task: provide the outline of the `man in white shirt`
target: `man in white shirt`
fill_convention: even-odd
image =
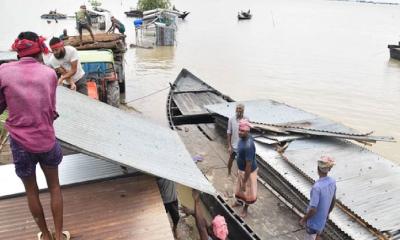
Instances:
[[[50,48],[52,49],[53,55],[49,58],[49,63],[61,76],[58,81],[59,86],[63,84],[69,86],[71,90],[76,90],[81,93],[87,95],[87,88],[85,74],[84,70],[83,70],[79,59],[78,52],[74,47],[70,46],[64,46],[64,43],[59,38],[53,37],[50,41]]]
[[[231,170],[233,162],[233,161],[236,157],[237,153],[237,147],[239,140],[239,121],[244,118],[248,120],[248,118],[244,116],[244,105],[239,103],[238,105],[237,103],[235,115],[230,118],[229,119],[227,129],[227,135],[228,151],[229,155],[228,166],[228,175],[231,175]]]

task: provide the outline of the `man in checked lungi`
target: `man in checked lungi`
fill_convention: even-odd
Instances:
[[[256,151],[254,142],[252,137],[250,134],[251,125],[247,119],[241,119],[239,123],[239,135],[240,139],[238,145],[238,153],[237,157],[238,175],[235,190],[235,195],[236,201],[232,207],[243,206],[241,217],[245,218],[247,216],[248,210],[249,205],[255,203],[257,199],[257,175],[258,169],[256,159]]]

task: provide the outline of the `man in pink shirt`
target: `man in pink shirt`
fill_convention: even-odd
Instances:
[[[54,239],[47,226],[39,196],[39,192],[36,180],[36,165],[39,164],[45,175],[51,197],[51,206],[55,228],[54,238],[58,240],[63,239],[69,239],[69,232],[62,232],[63,222],[63,203],[58,174],[58,167],[63,157],[61,148],[55,137],[53,122],[57,116],[55,104],[56,97],[57,77],[54,70],[42,64],[42,53],[48,51],[44,43],[45,39],[32,32],[21,32],[11,47],[17,51],[19,61],[0,65],[0,114],[7,108],[9,116],[5,125],[10,135],[10,143],[17,175],[21,178],[25,188],[29,207],[34,219],[41,231],[38,235],[38,239],[48,240]]]

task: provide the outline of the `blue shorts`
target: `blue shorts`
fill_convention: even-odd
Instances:
[[[18,177],[23,178],[32,176],[35,174],[37,162],[44,166],[51,168],[57,168],[60,163],[61,163],[63,156],[60,144],[59,145],[58,140],[50,151],[42,153],[33,153],[26,151],[23,147],[10,137],[10,145],[13,157],[13,161],[15,165],[15,170]]]

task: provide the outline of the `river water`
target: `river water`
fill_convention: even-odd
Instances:
[[[400,61],[390,60],[387,44],[396,44],[400,39],[400,5],[363,3],[351,1],[303,0],[255,0],[251,1],[233,0],[174,0],[173,4],[179,9],[191,12],[185,21],[178,21],[177,43],[175,47],[161,47],[150,50],[144,49],[130,49],[126,55],[127,87],[126,101],[148,118],[160,124],[167,125],[165,114],[166,90],[140,100],[134,100],[169,86],[168,82],[173,82],[182,68],[186,68],[217,89],[237,100],[245,100],[265,98],[273,99],[343,123],[361,131],[374,131],[376,135],[390,135],[400,140]],[[32,1],[20,0],[5,0],[0,3],[0,50],[7,50],[20,31],[30,30],[35,31],[49,38],[60,35],[63,28],[67,28],[70,34],[75,34],[74,19],[48,23],[40,19],[40,15],[52,9],[72,15],[83,1],[53,0]],[[124,16],[123,12],[135,6],[135,1],[104,0],[102,7],[107,8],[127,26],[127,43],[135,43],[132,19]],[[396,143],[377,143],[370,149],[400,164],[400,142]],[[252,11],[253,19],[249,21],[238,21],[236,16],[239,9]]]

